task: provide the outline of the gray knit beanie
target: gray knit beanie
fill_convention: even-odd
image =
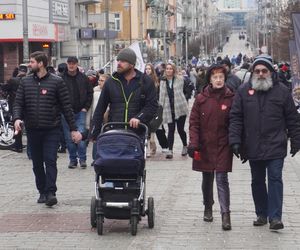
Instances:
[[[256,65],[263,65],[267,67],[271,72],[275,72],[275,70],[273,66],[273,64],[272,57],[270,55],[266,54],[260,54],[262,55],[257,56],[254,61],[252,66],[253,70],[255,69]]]
[[[133,65],[137,64],[136,63],[136,56],[135,52],[132,49],[128,48],[124,48],[126,49],[121,50],[118,55],[117,57],[117,61],[122,60],[120,61],[125,61]]]

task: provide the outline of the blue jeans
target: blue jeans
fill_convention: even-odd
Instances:
[[[251,183],[252,190],[252,194],[255,206],[256,215],[258,216],[269,217],[269,221],[276,219],[281,220],[282,215],[283,195],[282,168],[283,170],[284,159],[283,158],[279,159],[270,160],[254,161],[249,161],[251,169],[252,179],[252,185]],[[268,175],[268,187],[267,189],[266,182],[266,170]]]
[[[78,164],[77,163],[77,159],[78,157],[80,162],[85,162],[86,160],[86,152],[87,148],[86,143],[85,141],[81,141],[77,144],[72,141],[71,136],[70,129],[64,117],[65,116],[62,116],[62,120],[63,130],[65,138],[67,149],[68,149],[69,157],[70,162]],[[86,112],[82,111],[74,115],[76,125],[79,132],[83,133],[85,130]]]
[[[59,142],[60,129],[58,128],[47,130],[27,129],[27,134],[33,165],[33,171],[35,175],[36,186],[40,194],[46,194],[51,193],[55,194],[57,190],[56,184],[57,174],[57,149]]]

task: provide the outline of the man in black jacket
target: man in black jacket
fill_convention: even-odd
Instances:
[[[84,133],[86,129],[86,116],[87,112],[91,105],[93,96],[93,90],[92,86],[89,82],[87,77],[79,71],[78,66],[78,59],[75,57],[69,57],[67,60],[67,68],[62,77],[66,84],[68,88],[70,98],[72,107],[75,115],[75,122],[79,132]],[[77,144],[73,142],[69,131],[70,131],[65,119],[63,117],[62,121],[65,139],[69,155],[69,163],[68,168],[73,169],[77,167],[78,161],[78,157],[79,159],[80,167],[84,169],[87,167],[86,160],[86,153],[87,147],[85,141],[82,141]]]
[[[280,82],[279,82],[272,63],[272,58],[267,55],[260,55],[255,60],[253,64],[253,71],[249,82],[244,84],[237,90],[231,110],[230,115],[229,142],[232,147],[234,154],[245,162],[248,158],[251,167],[252,183],[252,192],[257,218],[253,223],[254,226],[259,226],[266,225],[269,219],[271,230],[278,230],[284,227],[281,220],[282,216],[283,191],[282,170],[285,158],[287,154],[287,138],[290,137],[291,143],[291,155],[293,156],[300,150],[300,126],[299,117],[289,89]],[[266,171],[268,172],[268,189],[265,182]]]
[[[147,124],[154,116],[158,107],[156,91],[154,83],[151,78],[134,68],[136,63],[136,54],[132,49],[126,48],[119,53],[117,57],[118,66],[117,67],[117,71],[106,82],[103,88],[93,116],[93,127],[91,135],[93,140],[95,141],[100,132],[103,121],[103,116],[109,104],[109,121],[114,122],[129,122],[131,128],[138,128],[140,122]]]
[[[241,84],[241,80],[236,75],[232,74],[231,69],[232,64],[231,63],[229,59],[225,58],[222,62],[221,64],[226,68],[228,75],[227,74],[227,79],[225,83],[226,87],[227,87],[234,93],[238,88]]]
[[[37,203],[46,203],[47,206],[52,206],[57,203],[56,194],[57,189],[56,185],[57,171],[57,148],[58,148],[61,119],[61,111],[63,112],[70,127],[73,140],[77,142],[81,139],[81,134],[77,131],[66,85],[61,78],[46,71],[47,61],[47,55],[43,52],[38,51],[30,54],[30,66],[32,70],[32,74],[22,78],[17,92],[13,110],[13,117],[16,133],[21,131],[22,120],[24,121],[30,146],[33,165],[33,171],[35,175],[36,186],[40,194]]]

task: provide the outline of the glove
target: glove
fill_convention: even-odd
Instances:
[[[189,157],[194,158],[194,153],[197,149],[194,147],[188,147],[188,153]]]
[[[292,146],[290,152],[291,156],[294,157],[295,155],[299,150],[298,148]]]
[[[232,147],[233,154],[238,158],[240,158],[240,144],[233,144]]]

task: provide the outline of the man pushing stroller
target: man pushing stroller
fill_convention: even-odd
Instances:
[[[92,128],[91,133],[91,137],[94,141],[100,133],[103,121],[103,116],[107,109],[108,105],[110,109],[109,114],[109,122],[129,122],[131,128],[138,128],[140,122],[147,124],[154,116],[158,107],[155,86],[151,78],[136,69],[135,70],[136,58],[136,54],[131,48],[125,48],[117,55],[117,70],[106,82],[104,86],[93,116]]]

